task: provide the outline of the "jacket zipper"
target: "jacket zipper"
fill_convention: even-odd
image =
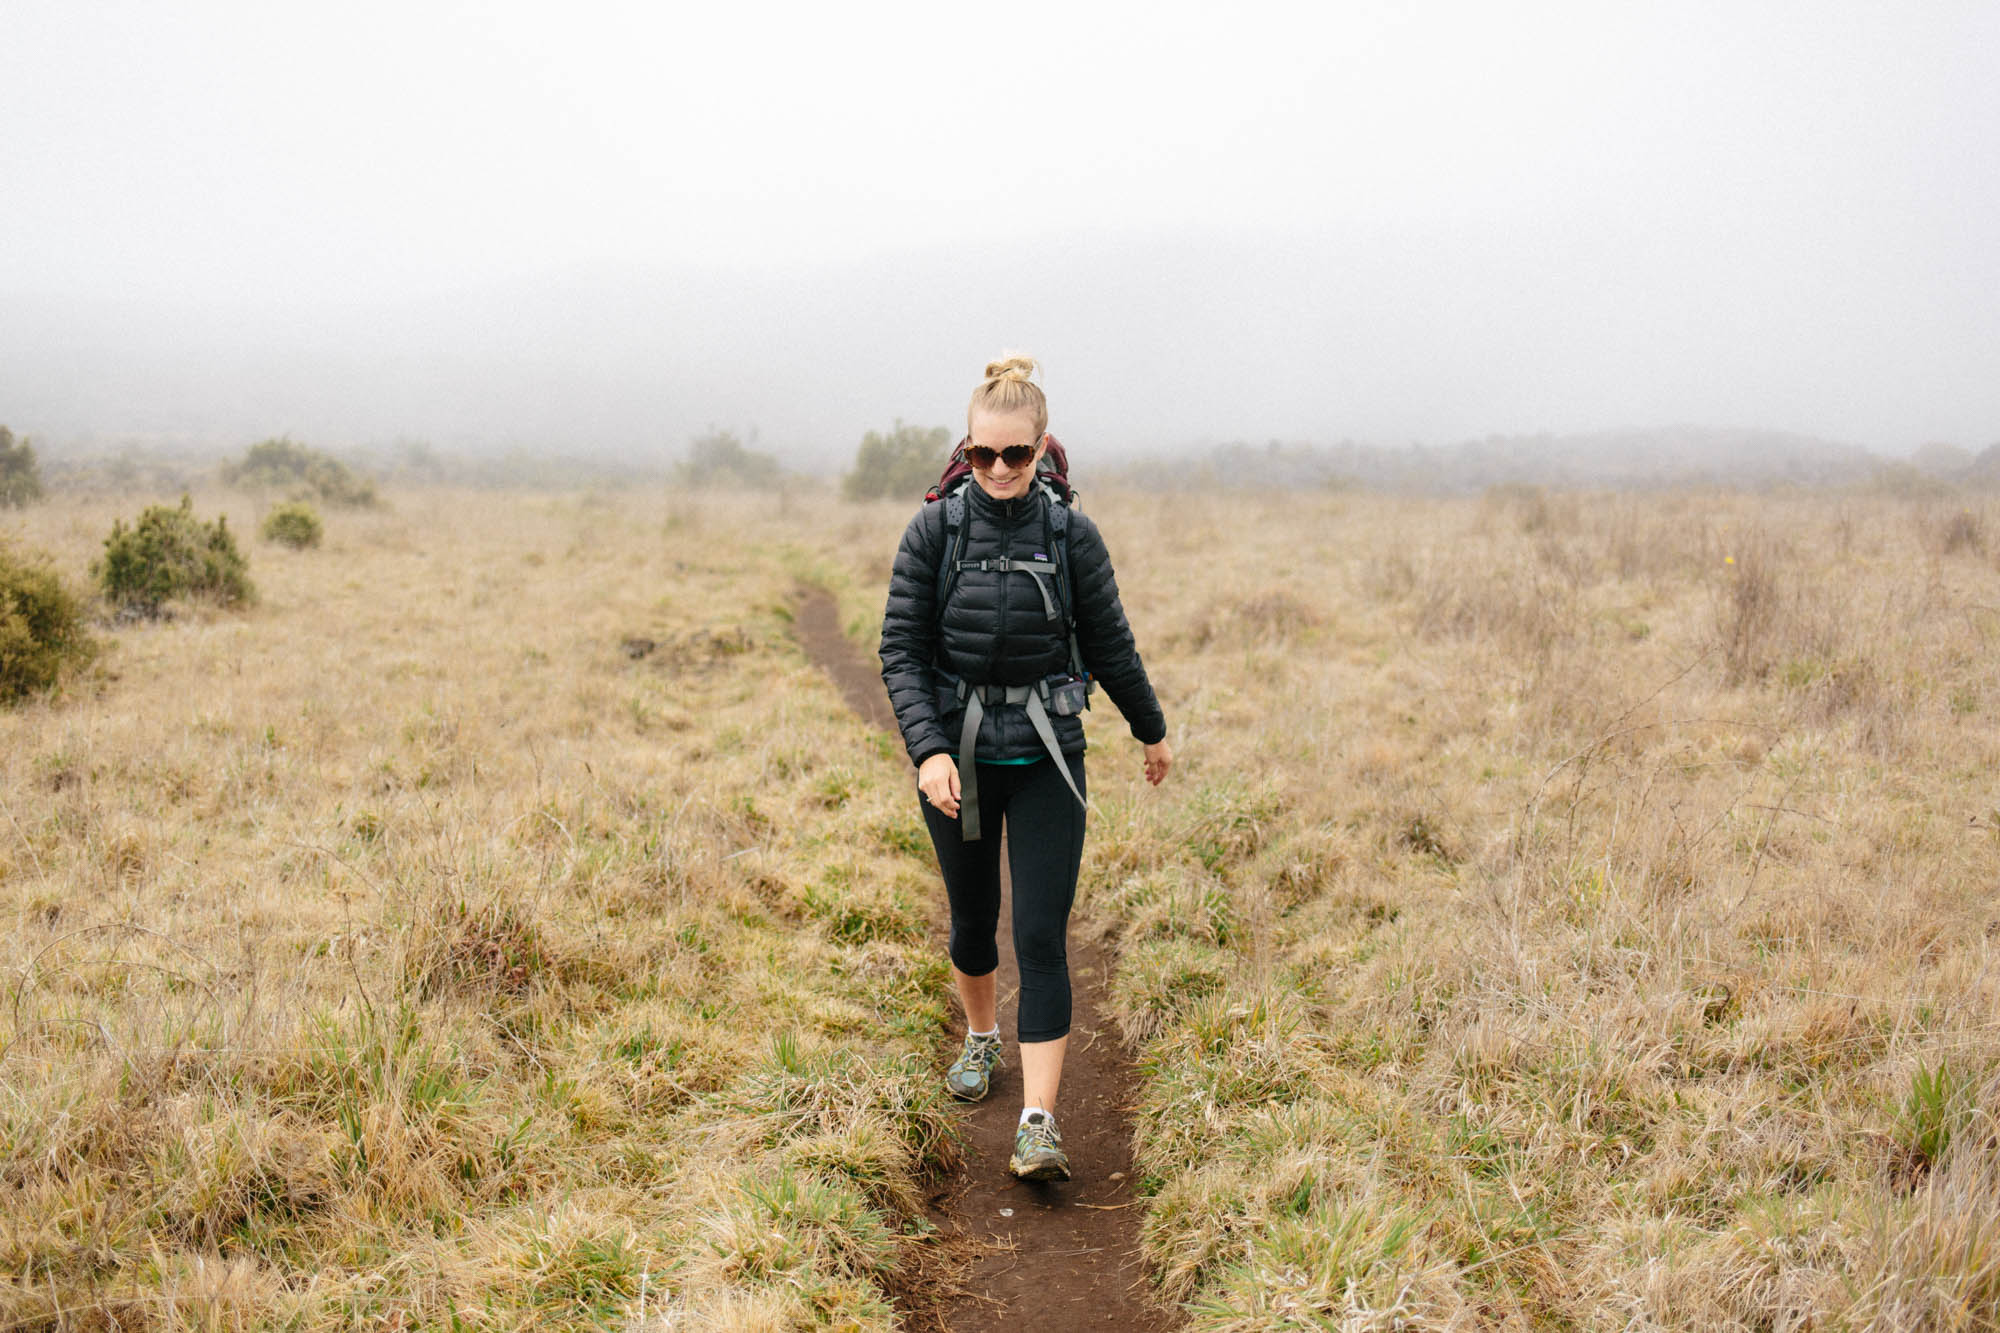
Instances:
[[[986,674],[989,681],[994,678],[1004,637],[1009,579],[1005,571],[996,573],[997,586],[994,634]],[[1006,501],[1002,508],[1003,523],[1000,529],[1002,559],[1011,558],[1013,501]]]

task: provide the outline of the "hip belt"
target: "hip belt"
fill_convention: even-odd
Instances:
[[[1083,681],[1065,681],[1052,688],[1046,679],[1025,686],[973,685],[961,679],[954,681],[955,696],[965,707],[957,762],[961,786],[960,820],[963,841],[978,841],[982,836],[979,812],[977,764],[974,756],[978,735],[986,706],[1021,706],[1079,805],[1087,806],[1069,770],[1050,722],[1049,707],[1052,701],[1059,715],[1074,715],[1087,706],[1087,687]]]

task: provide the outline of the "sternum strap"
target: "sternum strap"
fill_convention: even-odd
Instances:
[[[1025,572],[1031,575],[1043,600],[1046,618],[1052,622],[1063,618],[1046,578],[1054,577],[1057,567],[1053,560],[1025,560],[1009,558],[992,558],[975,561],[955,561],[955,571],[975,570],[983,572]]]

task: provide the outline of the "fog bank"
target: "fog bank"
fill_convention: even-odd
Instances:
[[[1115,458],[1228,440],[1447,442],[1493,434],[1567,433],[1683,423],[1800,432],[1902,454],[1930,440],[1977,448],[2000,436],[2000,306],[1985,297],[2000,281],[1849,292],[1846,319],[1800,327],[1793,309],[1813,277],[1811,263],[1680,274],[1676,257],[1636,236],[1512,234],[1497,226],[1480,234],[1241,238],[1204,234],[1075,238],[969,252],[937,248],[842,264],[749,269],[590,266],[398,299],[279,302],[11,297],[0,337],[0,420],[55,444],[138,438],[231,444],[285,432],[336,448],[417,436],[453,450],[533,448],[649,459],[669,457],[710,424],[737,429],[794,465],[840,450],[894,419],[954,424],[983,362],[1006,347],[1041,357],[1056,431]]]

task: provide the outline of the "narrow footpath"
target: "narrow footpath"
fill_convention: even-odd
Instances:
[[[929,1203],[943,1251],[958,1260],[943,1272],[932,1270],[898,1301],[905,1326],[971,1333],[1029,1327],[1069,1330],[1168,1330],[1178,1321],[1150,1297],[1139,1249],[1141,1203],[1131,1190],[1131,1104],[1137,1085],[1129,1054],[1103,1001],[1110,962],[1099,940],[1080,938],[1073,920],[1069,946],[1074,1018],[1056,1113],[1075,1177],[1069,1182],[1041,1186],[1016,1181],[1005,1169],[1020,1105],[1020,1071],[1013,1031],[1018,978],[1009,931],[1010,905],[1004,898],[1001,910],[1000,1020],[1008,1057],[988,1099],[965,1110],[968,1150],[959,1170],[936,1183]],[[814,588],[803,593],[796,623],[798,638],[812,660],[826,671],[856,713],[892,733],[896,727],[882,683],[871,659],[843,635],[831,595]],[[941,885],[933,924],[940,949],[945,944]],[[962,1038],[962,1018],[957,1018],[952,1045]],[[1012,891],[1003,870],[1003,896]]]

